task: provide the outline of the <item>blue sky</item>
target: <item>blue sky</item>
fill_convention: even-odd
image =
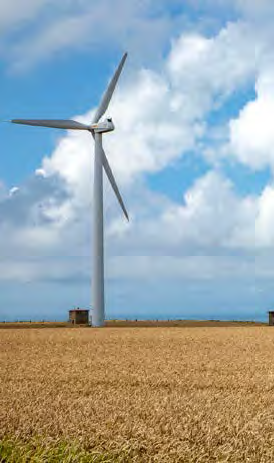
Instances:
[[[1,119],[21,118],[73,118],[89,122],[104,89],[124,51],[130,52],[128,59],[107,115],[113,116],[117,131],[104,137],[105,148],[130,215],[130,223],[126,224],[110,188],[105,181],[106,300],[106,318],[266,319],[266,311],[272,307],[272,293],[274,246],[274,190],[272,177],[274,162],[274,75],[273,30],[274,8],[270,1],[220,0],[159,1],[129,2],[123,0],[94,2],[65,0],[61,5],[51,0],[12,0],[8,3],[0,0],[0,23],[3,31],[0,46]],[[93,146],[87,134],[2,124],[1,128],[0,197],[0,253],[0,319],[66,319],[68,310],[75,306],[91,308],[91,241]]]

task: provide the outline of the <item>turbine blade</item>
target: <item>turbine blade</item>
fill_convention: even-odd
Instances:
[[[82,130],[87,130],[90,128],[86,125],[73,120],[32,120],[18,119],[14,119],[9,122],[19,124],[46,127],[63,129]]]
[[[119,65],[118,65],[117,69],[110,82],[104,94],[94,117],[93,122],[93,123],[97,123],[102,116],[103,116],[107,109],[110,101],[112,97],[114,91],[118,80],[127,57],[127,53],[125,53],[122,58]]]
[[[102,150],[102,163],[106,174],[112,187],[120,205],[122,209],[127,220],[129,221],[129,217],[117,185],[113,174],[105,153],[103,149]]]

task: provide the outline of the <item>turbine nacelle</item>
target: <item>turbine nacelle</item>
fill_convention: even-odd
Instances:
[[[107,118],[107,119],[101,122],[96,123],[91,125],[90,127],[90,131],[98,133],[104,133],[112,131],[116,128],[115,127],[113,123],[111,118]]]

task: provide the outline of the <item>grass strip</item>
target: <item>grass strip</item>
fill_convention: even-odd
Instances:
[[[33,439],[27,442],[20,441],[12,438],[8,438],[0,441],[0,463],[60,463],[58,462],[67,463],[130,463],[132,460],[128,451],[114,452],[103,452],[83,448],[79,443],[71,443],[63,441],[46,442],[40,439]]]

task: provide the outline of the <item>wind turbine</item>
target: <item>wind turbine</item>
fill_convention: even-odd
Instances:
[[[112,119],[100,120],[107,110],[118,80],[128,54],[125,52],[104,94],[98,107],[92,122],[90,125],[83,124],[73,120],[35,120],[15,119],[8,121],[17,124],[74,130],[85,130],[90,132],[94,139],[95,143],[94,170],[94,193],[93,216],[93,272],[92,295],[92,325],[98,327],[103,326],[105,321],[104,298],[104,241],[103,236],[104,232],[103,211],[103,167],[107,176],[127,220],[129,220],[127,212],[117,185],[105,153],[102,144],[102,135],[115,129]]]

